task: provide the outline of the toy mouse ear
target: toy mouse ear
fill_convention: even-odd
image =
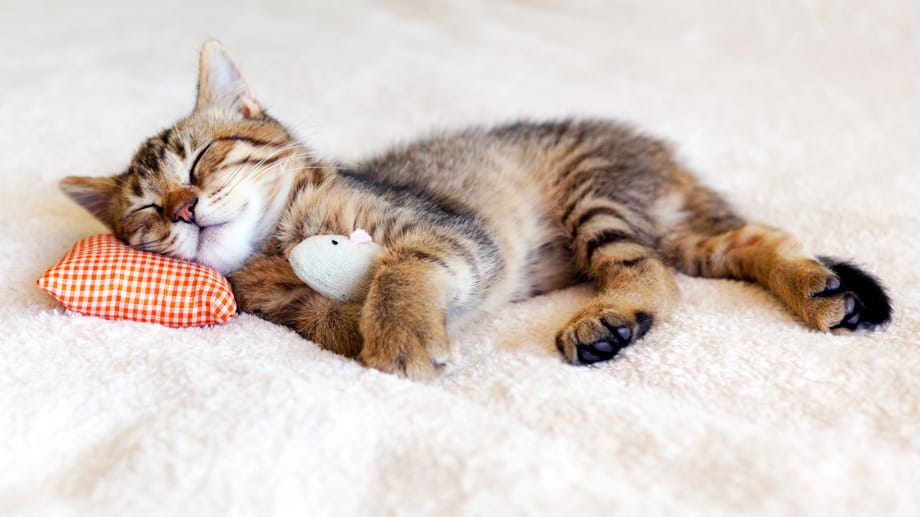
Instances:
[[[349,235],[349,240],[357,244],[361,244],[373,242],[372,238],[365,230],[361,229],[357,229]]]

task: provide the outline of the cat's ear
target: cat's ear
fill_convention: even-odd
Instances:
[[[113,228],[114,219],[112,212],[113,199],[117,191],[117,180],[112,177],[84,177],[70,176],[60,181],[59,185],[61,190],[109,228]]]
[[[218,42],[212,40],[205,43],[200,53],[198,90],[195,111],[198,112],[214,110],[235,116],[249,119],[259,117],[262,113],[262,108],[255,99],[238,69],[224,49]]]

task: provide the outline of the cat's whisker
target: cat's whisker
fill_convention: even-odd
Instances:
[[[302,145],[297,143],[293,143],[283,147],[271,153],[257,163],[254,167],[258,168],[268,160],[288,151],[302,147]],[[224,180],[217,190],[222,190],[232,181],[236,179],[241,172],[245,169],[246,164],[241,164]],[[232,190],[237,186],[235,185],[228,190]]]
[[[218,189],[218,190],[222,189],[234,179],[244,168],[246,164],[241,164],[234,169],[222,182]],[[280,149],[270,153],[266,159],[281,152],[283,152],[292,147],[296,144],[288,144],[290,145],[284,146]],[[272,140],[266,145],[271,145],[281,138],[280,136]]]
[[[254,177],[255,180],[260,180],[265,178],[269,172],[279,172],[292,160],[304,158],[312,158],[312,153],[303,153],[301,154],[288,156],[267,167],[259,169],[255,172]],[[298,171],[303,170],[312,170],[325,168],[321,166],[302,166],[297,168]]]
[[[243,176],[239,176],[236,182],[232,185],[228,187],[225,183],[220,189],[226,189],[227,192],[231,192],[239,186],[245,179],[251,179],[254,181],[260,181],[266,178],[269,172],[284,170],[281,167],[288,164],[292,160],[304,158],[312,158],[313,154],[309,152],[305,152],[288,156],[283,158],[277,162],[272,164],[268,167],[260,168],[263,163],[273,157],[270,155],[262,160],[254,166],[257,170],[251,177]],[[301,167],[297,170],[319,169],[323,167],[316,167],[311,166],[307,167]],[[237,176],[238,172],[236,170],[234,176]]]

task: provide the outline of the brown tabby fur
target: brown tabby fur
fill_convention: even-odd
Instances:
[[[675,160],[666,145],[614,122],[595,120],[522,123],[450,133],[409,144],[348,168],[317,160],[284,127],[264,112],[239,79],[229,97],[212,88],[214,60],[229,61],[220,46],[209,42],[202,54],[198,104],[194,113],[144,143],[126,172],[114,178],[66,178],[61,186],[129,245],[207,263],[186,247],[177,210],[200,198],[216,206],[237,194],[233,181],[244,174],[268,201],[283,196],[283,211],[271,223],[272,228],[229,274],[241,308],[291,328],[324,347],[378,369],[417,378],[429,378],[456,359],[449,335],[477,315],[486,314],[509,302],[591,278],[599,292],[558,334],[557,347],[570,363],[589,363],[606,359],[647,332],[654,322],[668,317],[679,298],[673,270],[693,275],[751,280],[770,290],[811,328],[829,331],[853,314],[854,295],[839,286],[838,276],[785,232],[741,219],[720,197],[702,185]],[[286,256],[305,237],[320,234],[346,234],[361,227],[387,248],[365,301],[346,303],[331,300],[310,289],[295,276]]]

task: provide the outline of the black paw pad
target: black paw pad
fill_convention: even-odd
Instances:
[[[621,344],[615,344],[605,340],[601,340],[587,345],[580,345],[576,346],[578,359],[581,364],[591,364],[611,359],[625,345]]]

